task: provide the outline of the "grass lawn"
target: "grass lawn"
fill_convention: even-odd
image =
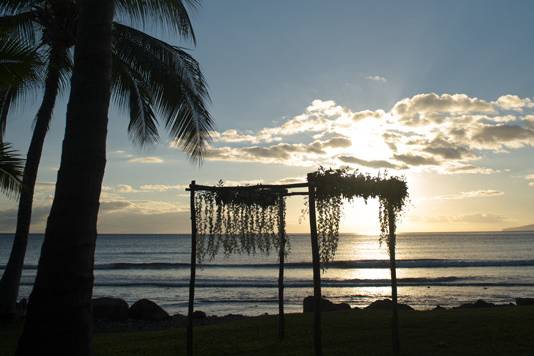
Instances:
[[[401,312],[401,349],[403,355],[534,355],[534,307],[503,307],[503,308],[422,312]],[[287,317],[286,338],[283,342],[277,341],[276,316],[268,316],[197,327],[195,331],[195,355],[266,355],[313,355],[312,342],[312,315],[293,314]],[[323,314],[323,340],[325,355],[390,355],[391,341],[389,325],[391,313],[374,311],[353,311],[349,312],[332,312]],[[185,355],[184,329],[171,329],[162,331],[97,333],[94,337],[94,350],[96,355]],[[12,355],[20,328],[16,326],[3,326],[0,330],[0,355]]]

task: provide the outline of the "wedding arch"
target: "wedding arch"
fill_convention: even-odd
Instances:
[[[221,250],[226,256],[236,253],[256,254],[261,253],[267,254],[273,249],[277,249],[279,261],[278,290],[279,313],[278,318],[278,332],[281,340],[285,334],[284,301],[284,264],[287,251],[287,238],[285,226],[286,197],[295,196],[307,196],[313,271],[314,305],[314,351],[317,356],[322,355],[321,320],[321,263],[324,269],[335,256],[339,238],[339,224],[344,200],[378,198],[380,203],[379,218],[380,222],[381,240],[386,242],[390,256],[390,265],[392,276],[392,299],[395,306],[397,298],[395,270],[396,221],[405,204],[408,193],[406,182],[400,177],[373,176],[355,172],[351,173],[346,169],[321,169],[307,175],[307,182],[288,184],[266,184],[235,186],[224,186],[222,182],[215,186],[197,185],[194,180],[186,190],[190,192],[191,230],[191,258],[186,340],[188,356],[193,354],[193,318],[196,270],[197,262],[213,259]],[[395,327],[393,339],[398,340],[396,333],[398,316],[394,307],[393,318]]]

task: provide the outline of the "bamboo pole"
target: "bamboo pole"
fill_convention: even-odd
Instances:
[[[187,354],[189,356],[193,356],[193,319],[194,299],[196,268],[196,248],[197,240],[196,242],[197,234],[196,214],[195,199],[195,181],[193,180],[190,186],[190,202],[191,224],[191,256],[190,271],[189,296],[187,322],[186,342]]]
[[[315,186],[309,185],[308,189],[309,191],[308,199],[309,207],[309,214],[310,230],[312,254],[313,273],[314,295],[314,350],[315,356],[322,356],[322,346],[321,323],[321,287],[320,264],[320,260],[318,240],[317,227],[316,221]],[[310,180],[310,174],[308,174],[308,183]]]
[[[285,252],[286,239],[285,224],[285,203],[284,196],[280,195],[279,198],[279,236],[280,240],[279,255],[279,265],[278,288],[278,298],[279,306],[278,325],[279,339],[282,340],[285,336],[285,327],[284,304],[284,274]]]
[[[304,188],[308,187],[308,183],[294,183],[290,184],[262,184],[246,186],[221,186],[223,187],[216,186],[196,185],[194,188],[196,190],[217,191],[222,190],[257,190],[259,189],[282,190],[294,188]],[[185,189],[189,192],[192,188],[190,187]]]
[[[389,244],[390,266],[392,297],[392,338],[393,354],[397,356],[400,355],[400,343],[399,330],[398,307],[397,279],[396,274],[396,223],[394,210],[390,204],[388,203],[387,209],[388,217]]]

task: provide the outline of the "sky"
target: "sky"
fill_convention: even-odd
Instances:
[[[495,230],[534,223],[534,79],[531,74],[534,61],[534,25],[530,17],[534,10],[533,1],[344,1],[296,0],[290,1],[204,0],[201,8],[191,13],[198,41],[197,47],[160,29],[154,22],[144,30],[168,42],[187,48],[200,63],[209,85],[212,99],[210,110],[217,126],[203,165],[192,165],[184,154],[170,144],[161,126],[161,143],[143,150],[129,142],[127,131],[128,116],[112,104],[109,115],[108,160],[101,199],[99,233],[174,233],[190,231],[188,196],[184,189],[194,179],[201,184],[214,184],[222,178],[227,185],[300,181],[319,167],[348,167],[372,174],[385,171],[407,177],[411,200],[399,225],[399,231],[470,231]],[[45,146],[38,178],[31,231],[43,232],[54,191],[65,121],[66,90],[59,99]],[[29,143],[34,115],[41,98],[39,93],[19,105],[12,113],[5,138],[24,154]],[[377,202],[346,204],[341,226],[343,232],[373,234],[379,231]],[[289,197],[287,220],[289,232],[307,232],[309,227],[300,217],[304,200]],[[17,202],[0,198],[0,232],[14,232]]]

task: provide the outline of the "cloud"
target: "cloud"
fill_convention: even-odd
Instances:
[[[387,81],[388,80],[384,77],[379,75],[371,75],[366,77],[364,77],[368,80],[376,82],[386,83]]]
[[[403,169],[407,166],[400,165],[383,160],[365,160],[352,156],[339,156],[338,159],[344,163],[352,164],[356,164],[360,166],[378,169],[384,168],[395,169]]]
[[[525,177],[525,178],[528,182],[528,186],[530,187],[534,187],[534,174],[530,174]]]
[[[299,166],[313,166],[318,162],[328,160],[328,152],[335,152],[333,150],[346,148],[352,146],[352,140],[342,137],[335,137],[325,140],[316,140],[307,144],[299,143],[280,143],[272,145],[264,146],[234,147],[210,147],[205,154],[206,159],[213,160],[243,162],[276,163],[291,164]]]
[[[98,229],[100,233],[129,233],[152,234],[156,231],[159,233],[189,233],[191,224],[189,212],[169,212],[149,214],[145,214],[137,212],[127,211],[123,211],[112,214],[106,214],[99,216],[98,225]]]
[[[178,191],[182,191],[186,189],[188,187],[185,185],[179,185],[181,184],[175,185],[153,184],[140,185],[139,190],[143,192],[157,192]]]
[[[488,213],[478,213],[476,214],[472,214],[457,216],[451,218],[451,222],[465,222],[470,223],[491,224],[497,224],[509,221],[507,217],[501,215]]]
[[[511,125],[505,124],[496,126],[486,125],[482,126],[476,130],[472,136],[473,140],[478,143],[480,148],[495,149],[499,149],[504,147],[511,148],[518,148],[529,145],[533,145],[534,141],[534,130],[517,125]]]
[[[489,213],[475,213],[473,214],[460,215],[444,216],[434,216],[414,217],[413,220],[418,221],[429,223],[439,223],[462,224],[467,223],[472,224],[487,225],[491,225],[500,224],[510,221],[507,217],[501,215]]]
[[[14,208],[10,209],[7,209],[0,211],[0,231],[5,232],[14,232],[16,226],[18,209]],[[44,230],[44,226],[50,211],[50,206],[33,206],[32,211],[32,217],[31,221],[32,231],[39,230]]]
[[[360,113],[353,113],[347,108],[338,105],[333,101],[314,100],[306,109],[304,113],[294,116],[277,127],[264,128],[256,132],[246,131],[239,131],[235,129],[231,129],[221,132],[213,132],[212,135],[215,142],[230,143],[249,143],[254,144],[280,142],[284,137],[313,132],[323,132],[338,128],[344,125],[349,125],[353,115],[357,114],[360,118],[364,118],[368,116],[376,116],[377,114],[371,111],[367,111]],[[171,143],[170,148],[178,148]]]
[[[436,159],[430,156],[426,156],[411,154],[396,154],[395,153],[394,158],[402,162],[412,166],[433,165],[438,165],[439,163]]]
[[[287,177],[285,178],[284,178],[274,181],[273,184],[290,184],[306,182],[308,178],[304,177]]]
[[[424,140],[420,142],[422,146],[422,151],[423,151],[432,155],[441,157],[441,158],[449,160],[472,159],[477,158],[467,145],[455,144],[441,136],[437,136],[431,140]]]
[[[279,141],[282,139],[279,137],[274,137],[275,133],[268,130],[255,135],[240,132],[234,129],[230,129],[221,133],[217,132],[213,132],[212,137],[215,142],[238,143],[247,142],[256,144],[262,142],[268,142]]]
[[[132,186],[124,184],[118,184],[116,188],[116,192],[121,193],[129,193],[136,192],[136,191]]]
[[[491,168],[485,167],[481,167],[470,164],[454,163],[453,164],[446,166],[444,170],[440,173],[449,174],[482,174],[484,175],[497,173],[500,171]]]
[[[133,192],[140,193],[147,191],[154,191],[154,186],[144,187],[145,191],[126,184],[120,184],[115,187],[110,187],[110,190],[101,192],[99,214],[99,232],[148,232],[175,232],[186,231],[190,227],[184,219],[180,225],[175,221],[188,214],[188,207],[184,202],[144,199],[129,199],[124,197]],[[34,206],[32,211],[31,232],[42,233],[45,229],[52,201],[51,197],[50,199],[34,202]],[[15,231],[17,216],[17,208],[0,210],[0,232],[6,232],[11,233]],[[179,186],[167,186],[161,185],[157,188],[161,191],[178,189]],[[40,186],[50,187],[50,185],[45,184]]]
[[[475,198],[487,198],[503,196],[505,192],[494,190],[487,189],[489,190],[483,190],[467,191],[454,194],[442,195],[431,198],[431,199],[436,200],[459,200]]]
[[[323,142],[319,142],[319,143],[322,147],[341,148],[350,147],[352,144],[352,140],[348,138],[344,137],[335,137]]]
[[[534,103],[528,98],[522,98],[515,95],[504,95],[493,101],[478,98],[459,93],[451,94],[422,93],[396,101],[389,110],[383,109],[354,111],[331,100],[315,100],[300,114],[293,116],[276,126],[243,132],[233,129],[216,134],[217,140],[208,149],[205,159],[232,162],[254,162],[309,167],[322,165],[335,166],[350,164],[374,169],[413,170],[433,171],[439,174],[491,174],[499,171],[489,167],[482,166],[477,162],[493,153],[503,153],[523,147],[534,147]]]
[[[190,231],[190,227],[189,212],[184,209],[180,209],[176,206],[165,202],[138,202],[122,201],[105,201],[100,203],[100,208],[98,222],[98,229],[99,233],[153,233],[156,231],[159,233],[186,233]],[[32,219],[31,232],[36,233],[41,233],[45,230],[47,218],[50,210],[50,206],[34,206],[32,213]],[[5,209],[0,212],[0,232],[13,233],[16,226],[17,209]]]
[[[411,126],[422,125],[434,122],[440,123],[447,118],[454,117],[460,117],[466,114],[494,113],[495,109],[494,105],[490,102],[475,98],[470,97],[464,94],[445,94],[439,95],[435,93],[429,93],[425,94],[419,94],[412,97],[401,100],[394,105],[391,112],[397,116],[401,123]]]
[[[145,157],[136,157],[128,159],[128,162],[132,163],[149,164],[159,164],[164,162],[164,160],[158,157],[152,156],[147,156]]]
[[[516,95],[505,95],[500,97],[496,100],[496,104],[501,108],[507,110],[513,110],[520,111],[526,108],[530,108],[534,107],[534,104],[531,99],[527,98],[521,98]]]
[[[132,203],[128,201],[105,201],[100,203],[101,214],[103,212],[113,212],[123,210],[132,207]]]

